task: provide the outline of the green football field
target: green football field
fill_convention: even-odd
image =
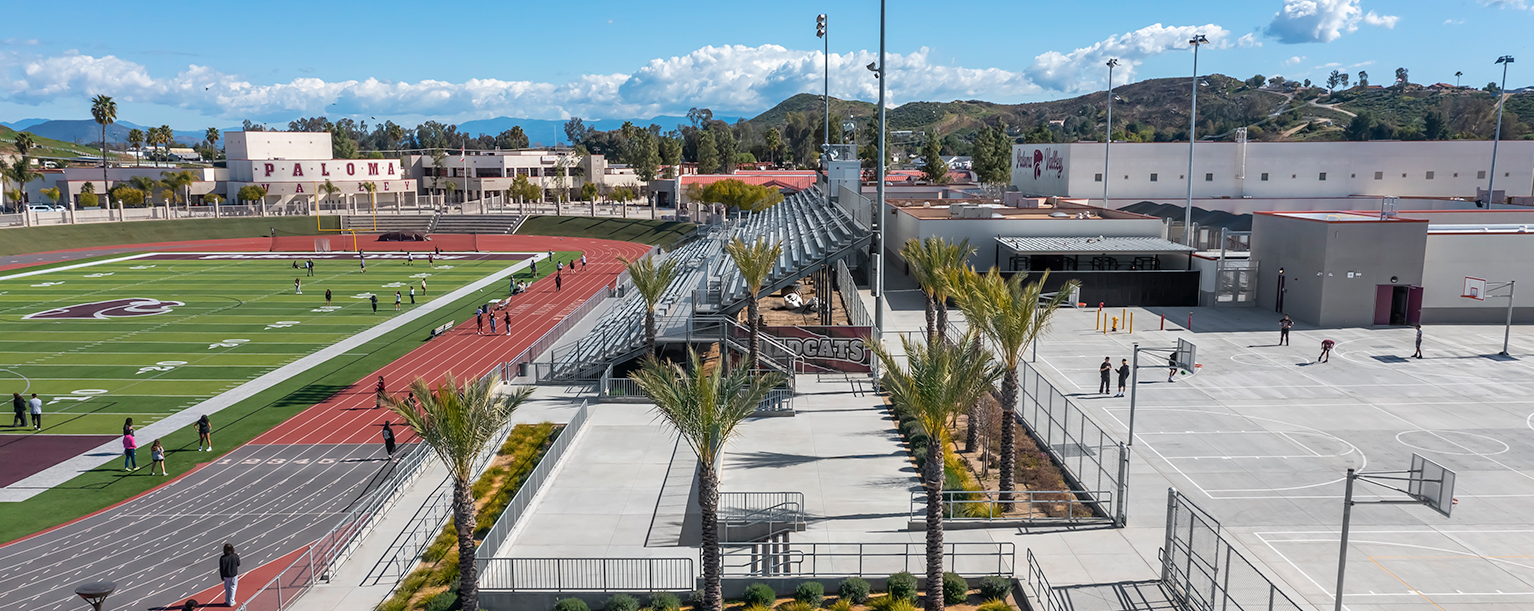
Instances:
[[[29,275],[0,274],[0,397],[12,392],[35,393],[44,401],[44,434],[118,434],[126,416],[142,427],[416,308],[427,307],[446,293],[490,275],[502,279],[488,286],[492,295],[505,296],[507,268],[519,262],[504,256],[498,260],[449,260],[430,268],[423,258],[414,262],[369,258],[367,273],[360,273],[356,259],[317,260],[312,278],[287,259],[192,259],[187,254],[176,254],[102,263]],[[404,293],[402,310],[395,312],[394,292]],[[303,280],[303,294],[295,294],[294,278]],[[378,294],[376,314],[366,296]],[[473,312],[454,313],[452,320],[462,321]],[[416,287],[415,305],[410,305],[409,286]],[[323,296],[328,288],[334,297],[328,307]]]

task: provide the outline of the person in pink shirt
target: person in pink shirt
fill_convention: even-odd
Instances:
[[[125,471],[135,471],[138,467],[136,463],[136,450],[137,446],[136,441],[132,432],[126,432],[123,436],[122,440],[124,449],[125,465]]]

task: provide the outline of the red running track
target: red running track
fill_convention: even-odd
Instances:
[[[562,290],[557,290],[552,276],[543,278],[530,287],[528,291],[509,300],[514,327],[509,335],[498,325],[499,335],[478,335],[472,316],[451,330],[253,440],[251,444],[330,444],[379,442],[380,425],[387,420],[399,425],[399,419],[386,409],[377,407],[374,392],[377,376],[383,375],[388,392],[400,392],[417,376],[434,382],[450,371],[461,380],[472,379],[519,354],[561,320],[564,314],[612,283],[624,268],[617,256],[636,257],[650,250],[648,246],[607,240],[529,236],[493,236],[501,243],[486,249],[489,236],[481,237],[482,250],[545,252],[549,250],[582,250],[589,259],[585,270],[565,271]],[[395,429],[401,443],[414,440],[407,430]]]

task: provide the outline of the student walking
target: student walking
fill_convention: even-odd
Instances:
[[[136,461],[136,454],[137,444],[133,434],[131,432],[131,426],[125,426],[126,433],[122,437],[122,441],[124,449],[124,470],[129,472],[134,471],[138,468]]]
[[[413,266],[413,253],[407,251],[407,257],[405,265],[409,266]]]
[[[535,257],[531,262],[531,270],[532,274],[536,277],[538,273],[537,266],[538,261]]]
[[[34,430],[40,430],[42,418],[42,401],[37,397],[36,393],[32,393],[28,403]]]
[[[1110,357],[1106,357],[1099,367],[1100,379],[1100,383],[1098,392],[1101,394],[1107,394],[1110,390],[1110,375],[1113,370]]]
[[[381,433],[384,441],[386,452],[391,460],[395,452],[396,444],[395,435],[390,422],[386,421],[383,425]]]
[[[1128,359],[1121,359],[1123,364],[1117,369],[1118,377],[1118,392],[1116,397],[1124,397],[1125,395],[1131,370]]]
[[[434,269],[434,255],[428,254],[427,256],[429,268],[430,267]]]
[[[373,313],[376,313],[378,309],[378,299],[376,294],[370,294],[369,298]]]
[[[496,317],[493,312],[488,313],[489,325],[489,330],[491,335],[497,335],[496,325],[497,321]]]
[[[211,438],[211,424],[208,416],[204,414],[198,420],[196,426],[199,437],[199,451],[212,451]]]
[[[555,284],[556,282],[556,291],[558,292],[562,291],[562,277],[556,274]]]
[[[366,273],[366,262],[364,254],[359,250],[358,252],[359,262],[361,273]]]
[[[1329,362],[1329,355],[1335,345],[1335,341],[1328,339],[1322,340],[1322,351],[1320,356],[1318,356],[1317,362]]]
[[[1280,346],[1285,346],[1289,345],[1289,336],[1293,323],[1292,319],[1287,314],[1279,321],[1280,327]]]
[[[580,259],[581,267],[582,270],[584,270],[587,264],[587,257],[583,254]]]
[[[375,408],[382,408],[387,397],[386,386],[384,376],[380,375],[377,380],[375,396],[376,399]]]
[[[415,286],[409,287],[409,292],[410,304],[415,305]]]
[[[327,306],[331,305],[332,299],[332,293],[330,289],[326,289],[325,294],[325,303]]]
[[[1415,335],[1415,352],[1413,357],[1419,359],[1423,358],[1422,353],[1422,349],[1423,333],[1421,324],[1416,324],[1415,327],[1416,334]]]
[[[237,607],[236,593],[238,581],[240,562],[240,558],[235,552],[235,548],[229,543],[224,543],[223,548],[223,553],[219,560],[219,576],[223,583],[225,596],[225,607]]]
[[[307,259],[304,266],[308,276],[314,276],[314,263],[312,259]]]
[[[13,393],[13,409],[14,413],[13,428],[23,427],[27,425],[26,414],[26,400],[18,393]]]
[[[160,439],[155,439],[151,447],[151,456],[152,462],[150,475],[155,475],[155,466],[159,467],[161,476],[166,476],[167,474],[165,467],[165,451]]]
[[[503,314],[503,319],[505,331],[506,336],[511,334],[511,320],[509,311],[505,311]]]
[[[400,291],[396,291],[396,298],[394,306],[395,311],[399,311],[401,309],[402,301],[402,296]]]
[[[420,282],[421,292],[424,297],[427,293],[427,283],[425,278],[422,278]]]
[[[483,335],[484,323],[484,312],[482,307],[476,310],[476,317],[477,335]]]
[[[295,294],[302,295],[301,279],[296,278],[294,283],[295,287]]]
[[[1175,376],[1178,370],[1176,358],[1174,353],[1168,357],[1168,365],[1169,369],[1167,382],[1175,382]]]

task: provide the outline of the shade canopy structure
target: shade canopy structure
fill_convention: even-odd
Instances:
[[[1005,256],[1007,271],[1033,271],[1045,269],[1064,270],[1143,271],[1165,269],[1170,262],[1162,259],[1168,255],[1191,255],[1197,249],[1161,238],[1140,236],[1120,237],[1045,236],[1013,237],[1000,236],[995,239],[999,245],[997,266],[1001,268],[1001,259]]]

